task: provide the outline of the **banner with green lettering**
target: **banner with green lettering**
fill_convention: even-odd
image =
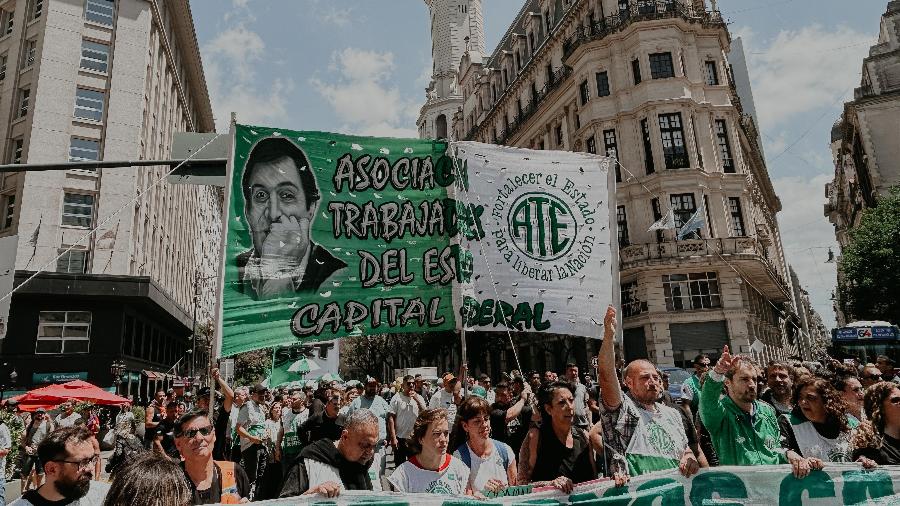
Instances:
[[[825,470],[813,472],[803,479],[793,478],[789,466],[720,467],[704,469],[691,478],[684,478],[675,470],[657,472],[633,478],[625,487],[617,487],[608,479],[580,484],[568,496],[552,488],[533,490],[529,487],[513,487],[500,497],[484,500],[476,500],[472,497],[432,495],[428,494],[378,493],[355,491],[343,491],[340,497],[326,500],[333,505],[374,504],[403,504],[421,506],[452,506],[485,504],[596,505],[632,506],[644,505],[685,506],[730,505],[736,506],[863,505],[900,505],[900,495],[896,491],[900,482],[900,466],[887,466],[869,471],[852,464],[828,464]],[[327,499],[314,495],[295,497],[265,503],[276,505],[320,503]]]
[[[599,337],[597,318],[618,293],[615,230],[610,222],[613,186],[607,158],[585,153],[538,151],[474,143],[452,143],[426,140],[373,138],[236,125],[230,174],[221,301],[222,356],[286,344],[337,339],[345,336],[397,332],[423,332],[467,328],[482,330],[534,332]]]

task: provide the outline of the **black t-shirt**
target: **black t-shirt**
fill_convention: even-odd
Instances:
[[[35,506],[63,506],[71,504],[76,500],[63,499],[59,501],[49,501],[40,495],[37,490],[30,490],[22,495],[22,499],[26,500]]]
[[[490,417],[491,433],[491,437],[494,439],[504,443],[509,444],[509,432],[506,417],[506,412],[510,406],[505,406],[495,402],[491,407]]]
[[[299,427],[300,436],[306,444],[310,444],[325,438],[333,440],[339,439],[343,430],[344,420],[340,415],[335,418],[330,418],[324,411],[316,416],[311,416]]]
[[[222,476],[221,470],[217,463],[214,467],[217,479],[212,480],[210,488],[201,491],[196,488],[189,476],[185,473],[186,480],[192,492],[192,504],[196,505],[209,504],[216,504],[221,502]],[[240,465],[235,463],[235,483],[241,498],[249,498],[250,489],[251,487],[249,479],[246,473]],[[185,466],[182,462],[182,470]]]
[[[882,445],[878,448],[862,448],[854,451],[852,457],[854,461],[861,456],[874,460],[878,465],[895,465],[900,464],[900,440],[894,438],[884,433]]]
[[[157,435],[162,437],[161,444],[164,452],[169,456],[175,458],[180,458],[180,453],[175,445],[174,430],[176,420],[163,419],[158,426],[158,431]]]
[[[225,460],[226,442],[226,433],[229,423],[229,413],[225,412],[223,405],[220,405],[216,411],[214,423],[214,431],[216,436],[216,440],[214,445],[213,456],[214,460]]]

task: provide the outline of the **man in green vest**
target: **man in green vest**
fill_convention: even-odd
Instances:
[[[710,435],[721,465],[740,465],[744,466],[781,464],[790,463],[797,478],[803,478],[812,470],[823,469],[823,462],[816,458],[805,458],[796,453],[781,446],[779,426],[776,412],[770,405],[757,399],[757,378],[761,373],[760,368],[748,358],[731,355],[726,345],[715,367],[708,374],[701,391],[699,407],[700,416]],[[722,395],[723,387],[727,387],[727,395]]]

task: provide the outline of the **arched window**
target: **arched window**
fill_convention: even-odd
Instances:
[[[447,120],[445,115],[442,114],[437,117],[435,122],[436,134],[437,139],[447,139]]]

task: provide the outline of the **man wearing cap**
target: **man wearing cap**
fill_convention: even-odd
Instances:
[[[268,459],[268,452],[263,440],[266,428],[267,409],[264,403],[269,389],[261,384],[256,384],[250,391],[251,395],[241,408],[237,418],[236,431],[240,439],[240,447],[243,464],[252,486],[255,490],[258,478],[264,474]]]
[[[391,410],[390,406],[384,398],[378,395],[379,387],[379,381],[372,377],[367,377],[363,394],[352,401],[347,412],[347,416],[351,416],[356,411],[360,409],[367,409],[378,418],[378,439],[375,450],[374,459],[370,471],[374,490],[381,491],[380,477],[384,474],[384,452],[387,435],[387,417]]]
[[[429,408],[432,409],[442,408],[447,410],[448,414],[448,420],[455,420],[457,409],[457,405],[462,402],[461,391],[461,387],[458,379],[452,373],[448,373],[443,376],[443,388],[434,393],[429,403]]]

